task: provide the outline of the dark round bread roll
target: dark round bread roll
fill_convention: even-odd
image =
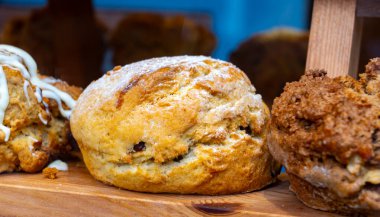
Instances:
[[[210,55],[214,49],[216,44],[215,35],[202,25],[196,23],[182,15],[171,16],[152,13],[132,13],[127,15],[121,20],[116,28],[111,34],[110,44],[113,50],[113,63],[116,65],[123,65],[141,60],[157,57],[183,55]]]
[[[275,30],[259,34],[252,37],[243,42],[236,50],[231,53],[230,57],[230,61],[242,69],[255,84],[255,87],[259,90],[265,102],[271,107],[274,98],[280,95],[286,82],[297,81],[303,73],[305,68],[308,39],[308,33],[295,31],[290,29],[277,29]]]

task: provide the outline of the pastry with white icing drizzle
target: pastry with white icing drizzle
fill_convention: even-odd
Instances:
[[[70,86],[65,82],[48,77],[42,76],[37,73],[37,67],[35,62],[29,54],[18,48],[12,46],[0,44],[0,49],[0,160],[0,172],[24,171],[29,172],[36,172],[41,170],[51,160],[60,155],[69,151],[71,147],[68,141],[69,132],[69,118],[72,110],[76,103],[76,99],[81,92],[80,88]]]

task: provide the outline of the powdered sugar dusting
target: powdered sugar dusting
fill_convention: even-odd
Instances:
[[[138,77],[145,74],[149,74],[158,70],[162,68],[168,67],[172,67],[181,66],[188,70],[192,67],[201,65],[210,68],[211,72],[209,76],[206,76],[199,79],[212,79],[216,76],[221,77],[229,76],[228,73],[224,73],[231,68],[238,69],[234,65],[221,60],[213,59],[209,57],[203,56],[177,56],[173,57],[165,57],[155,58],[149,59],[126,65],[123,67],[113,71],[110,71],[99,79],[88,86],[77,101],[81,101],[81,98],[87,98],[89,94],[91,94],[94,92],[102,92],[102,99],[95,99],[92,103],[87,105],[95,107],[103,102],[108,100],[114,96],[116,92],[120,91],[121,89],[129,84],[133,78]],[[228,65],[217,70],[213,69],[203,61],[207,60],[222,63]],[[253,91],[255,90],[253,87]]]
[[[244,116],[249,113],[252,118],[252,124],[261,126],[265,123],[266,117],[264,110],[264,104],[260,95],[255,93],[255,89],[241,71],[232,64],[224,61],[218,60],[203,56],[178,56],[176,57],[165,57],[146,60],[127,65],[123,67],[118,67],[91,84],[86,88],[78,100],[78,106],[75,110],[76,116],[81,116],[82,113],[88,113],[93,111],[97,111],[102,107],[116,102],[115,99],[118,94],[135,80],[143,75],[147,75],[158,71],[163,68],[173,68],[180,67],[181,71],[177,72],[188,79],[191,75],[191,83],[181,86],[181,90],[167,97],[172,100],[180,102],[187,97],[199,99],[200,107],[197,117],[197,123],[214,124],[220,122],[225,118],[232,119]],[[228,100],[223,103],[211,103],[213,96],[210,91],[222,94],[233,100]],[[155,109],[155,105],[149,105],[139,108],[149,114]],[[149,126],[145,126],[146,129],[159,128],[159,123],[153,122]],[[199,75],[193,71],[201,70]],[[114,108],[112,106],[106,108]]]

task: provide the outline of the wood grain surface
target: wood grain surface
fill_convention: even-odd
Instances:
[[[306,69],[323,69],[327,70],[328,75],[332,77],[350,74],[356,78],[359,55],[362,27],[362,18],[356,17],[357,4],[357,0],[315,0],[314,2],[313,13],[307,57]]]
[[[338,216],[333,214],[310,209],[299,202],[289,190],[287,181],[281,181],[263,190],[251,193],[221,196],[180,195],[166,194],[153,194],[133,192],[106,185],[93,179],[82,163],[70,163],[68,172],[59,172],[57,179],[52,180],[44,178],[42,174],[29,174],[17,173],[0,175],[0,216],[108,216],[220,216]]]

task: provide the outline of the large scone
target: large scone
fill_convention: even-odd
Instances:
[[[266,142],[269,113],[267,108],[244,73],[229,63],[201,56],[180,56],[150,59],[121,67],[116,67],[101,78],[90,85],[79,98],[70,120],[72,132],[80,147],[86,165],[93,176],[99,180],[126,189],[147,192],[161,192],[207,194],[225,194],[257,190],[271,183],[275,180],[278,167],[269,153]]]
[[[281,96],[275,99],[272,109],[271,132],[269,138],[269,148],[274,157],[285,166],[290,179],[291,188],[304,203],[313,208],[350,214],[357,213],[380,212],[380,62],[380,58],[371,60],[366,69],[366,73],[360,74],[360,81],[348,76],[344,77],[330,78],[326,76],[326,72],[320,70],[310,71],[298,81],[287,84]]]

